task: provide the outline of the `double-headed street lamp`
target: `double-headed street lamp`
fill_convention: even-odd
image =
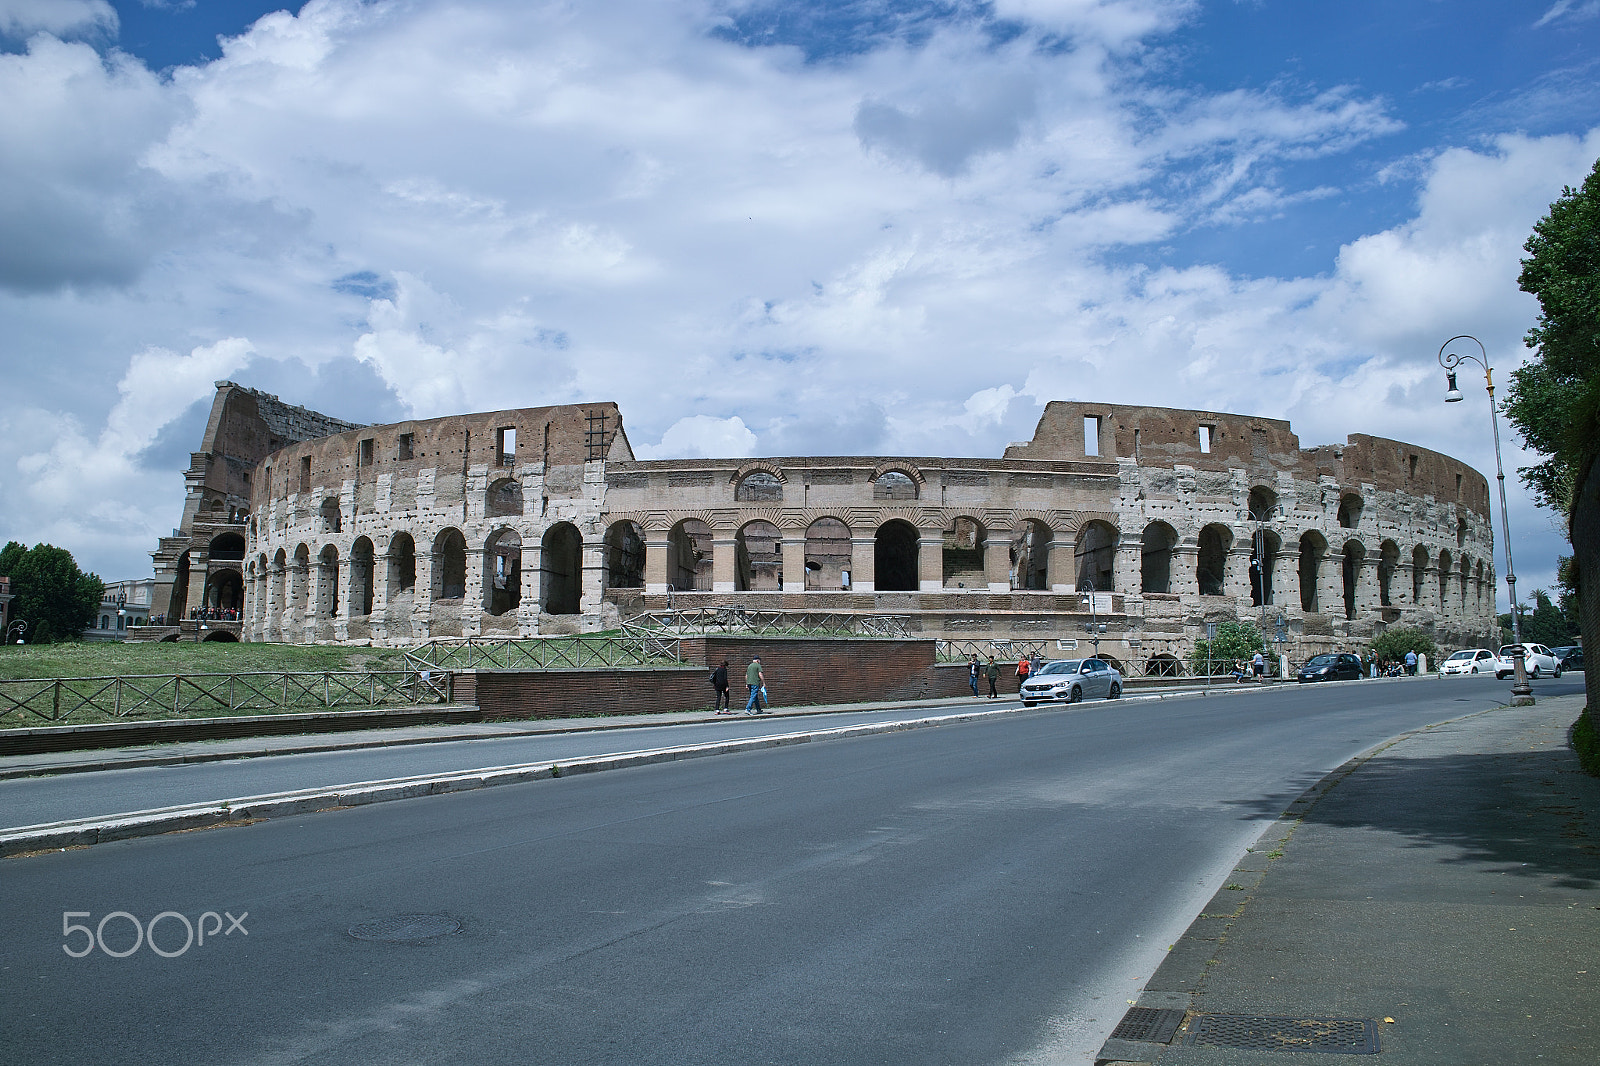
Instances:
[[[1483,367],[1489,400],[1497,469],[1497,475],[1506,563],[1506,580],[1508,585],[1514,644],[1513,659],[1516,670],[1516,683],[1513,689],[1513,696],[1529,696],[1531,692],[1524,669],[1524,650],[1521,645],[1520,622],[1517,610],[1516,581],[1513,562],[1497,414],[1495,407],[1495,389],[1485,347],[1477,338],[1470,335],[1456,335],[1441,346],[1438,358],[1441,366],[1447,370],[1448,389],[1445,402],[1461,402],[1463,396],[1457,385],[1455,368],[1463,361],[1474,362]],[[1445,351],[1458,340],[1470,340],[1480,348],[1480,357]]]
[[[28,624],[25,620],[17,619],[11,623],[7,629],[4,641],[9,642],[13,636],[17,637],[15,643],[19,645],[24,644],[24,637]]]

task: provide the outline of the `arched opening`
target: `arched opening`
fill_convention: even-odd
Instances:
[[[1119,531],[1106,521],[1095,520],[1087,523],[1079,529],[1074,549],[1076,583],[1079,591],[1093,590],[1099,592],[1115,591],[1114,561]],[[1038,587],[1049,587],[1046,582]]]
[[[1467,529],[1467,523],[1464,516],[1458,514],[1456,526],[1456,539],[1458,548],[1464,548]]]
[[[712,563],[713,555],[712,532],[708,524],[699,519],[689,518],[681,521],[671,528],[668,538],[668,584],[678,591],[709,591],[712,587]]]
[[[1364,546],[1355,541],[1347,541],[1342,550],[1342,573],[1344,612],[1346,620],[1352,620],[1356,617],[1358,584],[1360,571],[1366,552]]]
[[[1048,556],[1050,543],[1053,538],[1053,531],[1043,523],[1035,519],[1026,519],[1013,532],[1010,554],[1013,588],[1021,590],[1048,590]]]
[[[434,542],[432,566],[433,575],[431,594],[435,601],[464,599],[466,571],[465,553],[466,549],[464,535],[456,528],[447,528],[439,533]]]
[[[1429,561],[1428,552],[1421,545],[1414,547],[1412,554],[1412,599],[1414,604],[1419,606],[1423,604],[1427,566]]]
[[[226,630],[210,629],[202,638],[202,642],[238,642],[238,637],[230,631]],[[171,640],[175,641],[177,637],[172,637]]]
[[[644,583],[645,550],[642,530],[638,523],[631,521],[622,521],[611,524],[604,538],[606,566],[606,588],[642,588]]]
[[[186,551],[179,556],[176,576],[174,582],[167,612],[167,618],[174,624],[186,615],[191,565],[190,552]]]
[[[304,617],[310,602],[310,585],[312,576],[310,551],[306,544],[300,543],[296,549],[291,577],[292,589],[291,604],[298,620]]]
[[[873,496],[874,500],[897,501],[917,500],[918,496],[918,486],[916,481],[904,472],[892,470],[884,472],[873,481]]]
[[[1196,578],[1198,591],[1201,596],[1220,596],[1225,594],[1227,559],[1233,538],[1232,531],[1223,525],[1213,524],[1203,528],[1199,533]]]
[[[243,536],[237,533],[227,532],[213,537],[208,546],[207,551],[208,558],[212,563],[242,561],[244,557],[246,546]]]
[[[1448,550],[1442,550],[1439,557],[1438,574],[1438,605],[1441,611],[1448,607],[1449,602],[1448,598],[1449,584],[1454,559]]]
[[[1399,548],[1391,539],[1381,542],[1378,568],[1379,596],[1380,606],[1392,606],[1391,600],[1392,596],[1391,589],[1393,577],[1399,561]]]
[[[832,517],[823,517],[812,522],[807,528],[805,536],[806,589],[837,590],[844,588],[844,576],[852,566],[852,542],[850,529],[843,521]]]
[[[1474,609],[1481,612],[1483,606],[1483,599],[1485,575],[1485,564],[1480,560],[1476,565],[1476,579],[1474,587]]]
[[[1299,540],[1299,574],[1301,609],[1306,612],[1320,612],[1320,583],[1321,567],[1328,548],[1326,540],[1317,532],[1306,532]]]
[[[1171,570],[1173,550],[1178,540],[1176,532],[1170,525],[1160,521],[1148,524],[1141,537],[1141,591],[1145,593],[1168,594],[1172,593]]]
[[[579,614],[581,597],[581,536],[575,525],[561,521],[550,527],[543,536],[541,558],[540,607],[547,614]]]
[[[735,589],[739,591],[780,591],[782,586],[781,530],[774,524],[764,520],[754,520],[741,527],[735,534]]]
[[[328,497],[323,499],[320,508],[320,513],[322,521],[322,531],[329,533],[339,533],[342,529],[342,515],[339,498],[335,497]]]
[[[522,486],[513,478],[503,478],[493,482],[487,490],[485,512],[488,517],[498,517],[519,516],[523,514],[524,504]]]
[[[1264,486],[1256,486],[1250,490],[1248,498],[1248,512],[1250,520],[1256,522],[1266,522],[1271,520],[1278,504],[1278,494],[1273,490]]]
[[[1274,580],[1276,560],[1281,544],[1280,538],[1274,530],[1259,527],[1252,533],[1252,548],[1249,566],[1251,585],[1252,605],[1258,607],[1274,604]]]
[[[207,575],[203,604],[207,609],[218,612],[233,612],[241,608],[243,603],[243,583],[240,571],[231,567],[211,571]]]
[[[364,536],[356,539],[351,548],[349,580],[349,596],[348,613],[353,616],[366,616],[371,614],[374,596],[373,579],[375,549],[370,539]]]
[[[394,535],[390,543],[388,554],[388,591],[391,598],[402,592],[414,590],[416,579],[416,557],[414,541],[410,534],[402,532]]]
[[[762,503],[783,501],[783,481],[771,472],[758,470],[747,475],[740,480],[735,492],[736,501]]]
[[[1178,677],[1181,673],[1181,665],[1179,660],[1171,654],[1162,653],[1150,657],[1146,662],[1144,668],[1145,675],[1151,677]]]
[[[894,519],[879,526],[875,538],[875,589],[880,592],[891,591],[915,591],[918,587],[918,565],[919,534],[915,526],[901,519]]]
[[[1471,570],[1471,560],[1463,555],[1459,570],[1460,577],[1459,604],[1461,609],[1465,610],[1467,603],[1467,593]]]
[[[521,556],[522,542],[516,530],[502,529],[493,534],[486,543],[484,561],[484,608],[490,615],[499,616],[516,609],[520,604],[521,582]]]
[[[316,613],[318,617],[332,617],[337,614],[339,599],[339,553],[335,546],[327,544],[318,557],[318,572]]]
[[[948,588],[987,589],[987,579],[984,558],[985,531],[981,522],[973,517],[961,516],[955,518],[950,527],[943,531],[942,560],[942,584]]]
[[[1341,497],[1338,513],[1338,523],[1341,528],[1354,529],[1358,527],[1361,519],[1363,508],[1363,499],[1355,493],[1348,493]]]

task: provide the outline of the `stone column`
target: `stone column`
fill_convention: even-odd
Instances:
[[[205,599],[209,574],[209,561],[208,552],[201,548],[190,548],[190,568],[186,602],[183,609],[183,618],[189,618],[192,612],[206,605]]]
[[[1290,611],[1300,609],[1299,551],[1294,549],[1282,548],[1275,556],[1273,562],[1273,606]]]
[[[1010,593],[1012,586],[1010,568],[1011,539],[1009,532],[1002,536],[990,535],[983,542],[985,575],[990,593]]]
[[[781,545],[783,576],[782,592],[787,593],[804,593],[806,586],[805,552],[806,546],[804,530],[784,530]]]
[[[351,584],[351,557],[347,554],[341,554],[336,565],[337,580],[335,587],[337,601],[334,605],[333,621],[334,639],[341,641],[349,640],[350,602],[355,591]]]
[[[1319,573],[1318,612],[1330,618],[1341,619],[1345,618],[1343,575],[1343,552],[1335,552],[1331,547],[1323,558]]]
[[[580,613],[598,616],[604,596],[605,584],[606,551],[603,541],[584,540],[580,552],[582,570],[580,592]]]
[[[713,539],[712,591],[722,593],[737,591],[737,547],[736,530],[713,530]]]
[[[1381,584],[1378,570],[1382,557],[1369,552],[1358,567],[1356,587],[1356,611],[1358,615],[1364,611],[1378,611],[1381,607]]]
[[[464,553],[465,570],[461,614],[461,631],[463,637],[478,636],[481,632],[482,619],[486,611],[484,570],[487,552],[479,545],[468,544]]]
[[[1408,608],[1414,606],[1414,567],[1410,561],[1400,561],[1390,576],[1390,598],[1392,606]]]
[[[871,593],[875,591],[875,532],[866,536],[855,536],[852,530],[851,587],[852,591],[863,593]]]
[[[304,643],[306,619],[311,603],[311,568],[309,563],[301,565],[297,559],[288,566],[288,594],[282,618],[282,640],[292,643]]]
[[[1199,596],[1198,569],[1199,545],[1193,540],[1185,538],[1180,540],[1171,550],[1170,575],[1169,587],[1173,593],[1189,596]]]
[[[413,603],[410,621],[411,638],[416,641],[427,641],[431,635],[431,618],[434,586],[433,573],[435,562],[432,550],[418,550],[415,556],[415,583],[413,593]]]
[[[927,530],[920,530],[918,558],[919,590],[925,592],[937,592],[943,589],[943,537],[942,530],[936,530],[931,533]]]
[[[533,636],[539,634],[539,624],[542,566],[542,543],[537,541],[530,543],[525,541],[520,553],[519,602],[516,611],[519,633],[523,636]]]
[[[646,595],[665,595],[668,586],[669,530],[644,530],[645,550],[644,587]]]
[[[1224,561],[1225,571],[1223,583],[1223,594],[1236,600],[1245,605],[1250,604],[1252,595],[1249,566],[1252,544],[1249,536],[1236,536],[1226,555]]]
[[[1119,531],[1119,535],[1113,563],[1115,590],[1127,595],[1134,595],[1142,592],[1142,557],[1143,545],[1142,532],[1134,534]],[[1063,586],[1062,591],[1071,591],[1070,586]],[[1070,556],[1065,565],[1071,566]]]

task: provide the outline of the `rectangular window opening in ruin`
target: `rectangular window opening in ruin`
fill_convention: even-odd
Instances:
[[[311,471],[312,461],[310,456],[302,456],[300,462],[300,468],[299,491],[304,492],[309,491],[311,483]]]
[[[358,465],[363,466],[372,466],[374,459],[374,441],[371,437],[358,442]]]
[[[1408,477],[1415,478],[1417,471],[1419,457],[1413,454],[1409,456],[1408,465],[1409,470]]]
[[[1134,456],[1137,462],[1142,456],[1141,451],[1141,430],[1137,428],[1134,431]]]
[[[514,464],[516,447],[516,431],[514,427],[504,427],[497,430],[497,457],[498,465],[505,466],[510,466]]]
[[[397,460],[411,460],[414,456],[414,433],[405,433],[398,436],[397,445]]]
[[[1084,415],[1084,453],[1086,457],[1098,457],[1100,453],[1100,430],[1101,420],[1100,416]]]
[[[1198,427],[1200,452],[1205,453],[1211,453],[1213,435],[1215,426],[1203,424]]]
[[[1457,473],[1455,477],[1456,485],[1456,493],[1458,502],[1462,496],[1463,477],[1462,473]]]

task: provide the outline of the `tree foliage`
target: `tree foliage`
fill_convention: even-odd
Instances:
[[[1237,622],[1223,622],[1218,624],[1215,640],[1209,642],[1203,639],[1197,640],[1190,658],[1196,672],[1203,673],[1207,668],[1208,656],[1213,670],[1224,670],[1236,660],[1250,660],[1256,652],[1264,649],[1263,635],[1254,625]]]
[[[103,595],[104,585],[98,576],[81,572],[68,550],[40,543],[31,549],[13,540],[0,551],[0,573],[11,577],[15,595],[10,616],[27,622],[26,640],[30,643],[49,643],[78,639],[82,631],[91,625]]]
[[[1393,627],[1385,630],[1372,641],[1371,650],[1382,661],[1403,661],[1407,652],[1416,652],[1419,656],[1426,655],[1431,663],[1437,660],[1438,650],[1434,640],[1421,630],[1405,627]]]

